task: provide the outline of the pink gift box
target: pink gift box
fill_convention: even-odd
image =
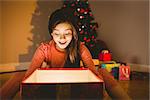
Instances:
[[[130,66],[127,66],[123,65],[119,67],[119,80],[130,80]]]
[[[38,69],[33,72],[28,78],[22,81],[21,88],[21,93],[22,99],[45,99],[55,99],[57,100],[58,98],[69,99],[77,99],[75,100],[82,99],[96,99],[103,98],[103,80],[96,76],[92,71],[87,68],[48,68],[44,69]],[[64,91],[68,91],[69,92],[64,92]]]

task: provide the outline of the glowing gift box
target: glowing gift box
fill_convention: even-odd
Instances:
[[[56,99],[56,100],[61,98],[65,99],[69,98],[70,99],[96,99],[103,98],[103,80],[99,78],[90,70],[86,68],[49,68],[45,69],[38,69],[33,72],[28,78],[22,81],[21,87],[21,91],[22,99]]]

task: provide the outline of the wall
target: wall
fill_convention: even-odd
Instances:
[[[30,0],[24,1],[26,0],[18,1],[15,0],[11,1],[1,1],[1,7],[0,5],[2,16],[2,32],[0,32],[0,37],[2,38],[0,42],[2,44],[0,47],[1,47],[0,51],[1,53],[0,60],[0,64],[15,63],[22,62],[26,62],[31,61],[31,59],[36,48],[41,41],[45,41],[49,38],[48,35],[48,31],[47,27],[48,17],[51,12],[56,8],[58,8],[61,3],[60,1],[54,2],[55,1],[47,2],[43,2],[40,0]]]
[[[30,24],[31,18],[32,18],[32,14],[34,11],[36,5],[35,1],[28,2],[22,1],[1,1],[2,17],[2,30],[1,34],[2,40],[2,58],[0,62],[1,63],[11,63],[18,62],[19,53],[20,54],[27,53],[28,51],[27,47],[29,46],[27,45],[31,45],[31,42],[27,40],[27,37],[32,37],[32,35],[30,31],[32,27]]]
[[[2,17],[1,19],[2,13],[2,8],[1,10],[2,6],[1,8],[2,4],[0,1],[0,61],[2,61],[2,19],[1,21]]]
[[[118,1],[110,0],[106,1],[102,0],[95,0],[95,2],[90,0],[89,2],[91,6],[95,19],[99,24],[100,26],[98,30],[98,37],[106,42],[111,51],[113,55],[114,60],[123,61],[132,63],[148,65],[148,28],[148,10],[149,8],[148,1],[144,0],[145,1],[136,0],[128,1],[124,1],[116,0]],[[11,63],[26,62],[30,61],[34,52],[36,48],[40,42],[48,40],[49,38],[47,26],[48,18],[49,14],[56,9],[61,7],[62,3],[60,0],[52,1],[43,1],[39,0],[39,1],[34,0],[24,1],[17,1],[1,1],[2,23],[2,32],[0,32],[0,37],[2,37],[1,41],[0,41],[3,45],[0,46],[1,50],[0,51],[2,56],[0,56],[0,64]]]
[[[114,60],[132,63],[148,65],[149,63],[148,43],[149,25],[149,4],[148,0],[131,0],[133,1],[127,0],[123,1],[117,0],[112,0],[106,1],[102,0],[98,0],[95,2],[90,2],[92,9],[94,15],[96,20],[99,24],[100,26],[98,32],[100,40],[101,39],[105,41],[110,49],[112,53],[113,57]]]

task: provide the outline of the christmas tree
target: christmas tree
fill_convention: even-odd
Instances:
[[[63,7],[67,7],[72,9],[74,10],[73,13],[74,11],[74,16],[77,16],[79,19],[79,24],[78,22],[79,29],[80,30],[78,30],[80,34],[79,36],[79,40],[85,43],[85,44],[89,49],[95,46],[96,42],[97,33],[96,32],[97,27],[98,29],[98,25],[95,21],[94,23],[94,18],[92,13],[90,7],[88,0],[64,0],[63,5]]]

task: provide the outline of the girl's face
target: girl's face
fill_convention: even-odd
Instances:
[[[73,34],[71,25],[67,23],[61,23],[57,25],[56,26],[53,30],[52,34],[53,40],[54,40],[56,44],[56,48],[58,48],[60,50],[66,50],[64,49],[68,46],[72,39],[72,34]]]

